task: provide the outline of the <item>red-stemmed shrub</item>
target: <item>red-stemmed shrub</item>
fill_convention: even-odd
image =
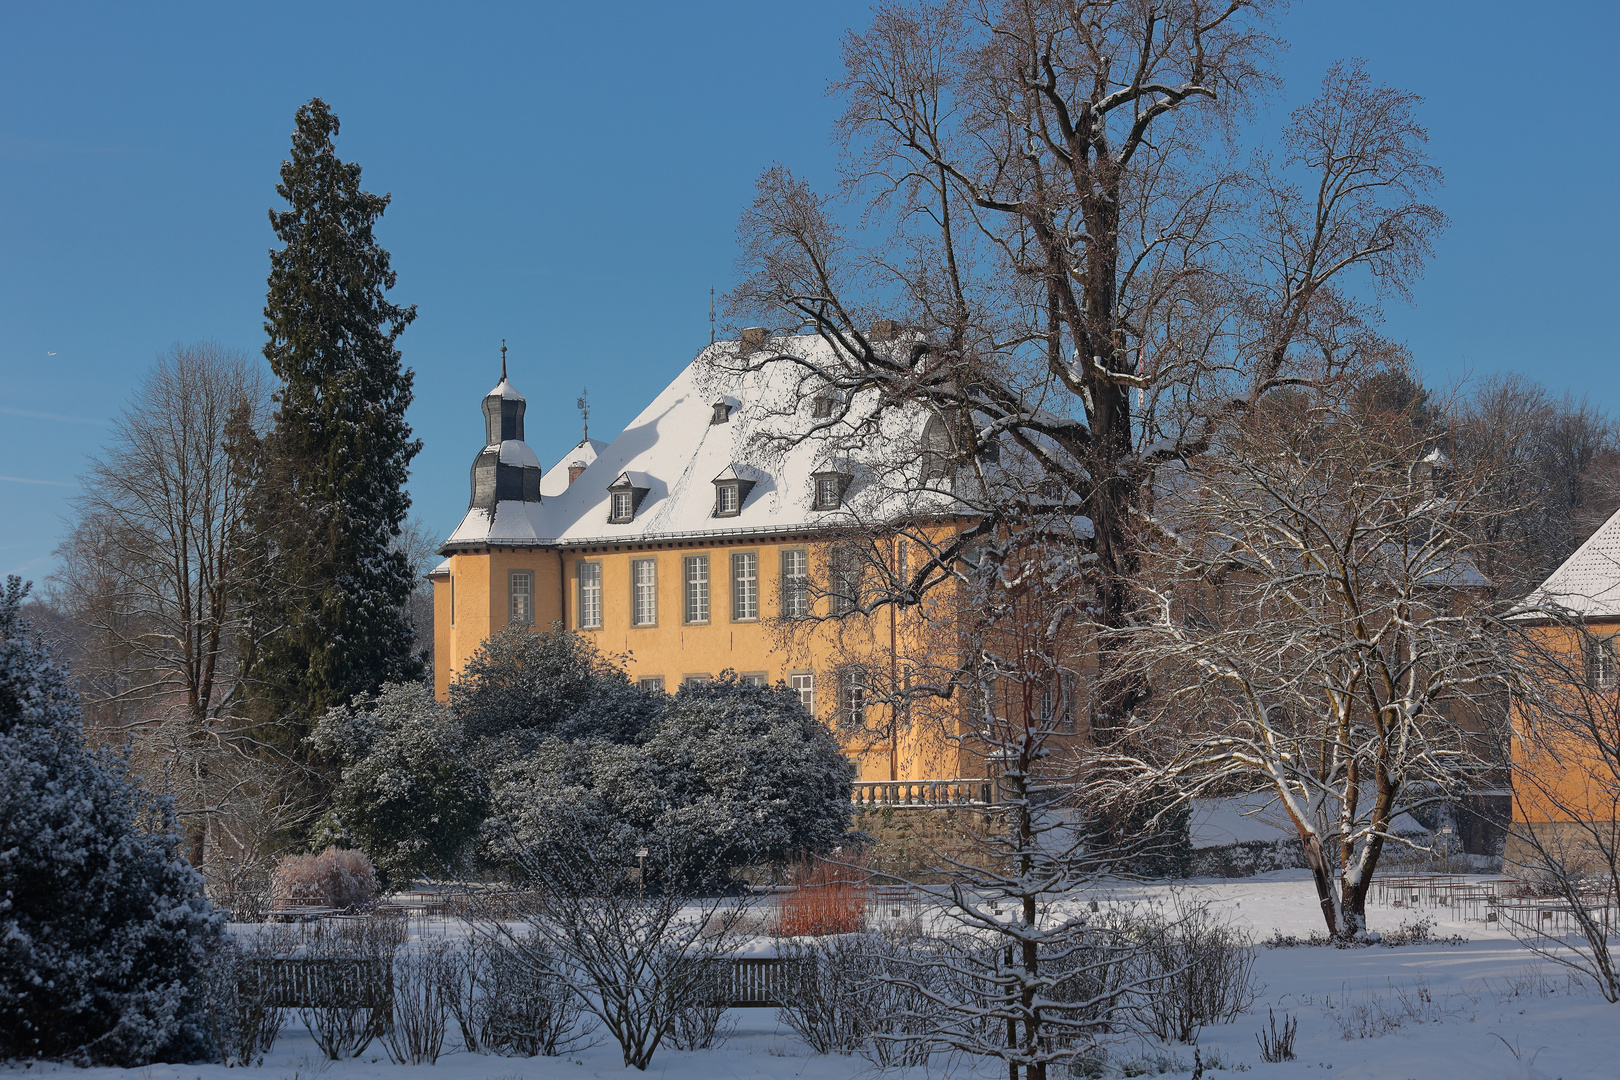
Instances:
[[[811,856],[794,861],[789,867],[790,890],[778,896],[774,933],[781,937],[818,936],[858,932],[863,929],[868,898],[867,880],[869,875],[859,856],[833,862]]]

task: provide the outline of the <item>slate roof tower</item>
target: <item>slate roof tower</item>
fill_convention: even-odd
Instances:
[[[486,444],[476,457],[471,469],[469,509],[481,509],[493,517],[499,502],[539,503],[542,470],[536,455],[524,440],[524,419],[526,400],[508,380],[506,368],[506,346],[503,341],[501,381],[483,398],[482,409],[485,420]]]

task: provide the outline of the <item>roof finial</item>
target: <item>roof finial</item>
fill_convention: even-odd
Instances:
[[[588,388],[582,388],[582,394],[577,400],[576,405],[581,413],[582,417],[583,438],[582,443],[589,441],[588,432]]]
[[[715,290],[711,285],[709,311],[710,335],[710,341],[711,347],[715,342]]]
[[[501,353],[502,367],[501,379],[504,383],[507,379],[507,373],[506,356],[507,348],[505,339],[502,339]]]

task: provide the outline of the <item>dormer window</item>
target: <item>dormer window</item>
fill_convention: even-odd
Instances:
[[[650,489],[648,478],[643,474],[633,474],[627,472],[621,474],[609,487],[610,496],[609,523],[627,523],[633,520],[642,501]]]
[[[757,479],[757,474],[747,467],[730,466],[714,479],[716,494],[713,517],[729,517],[738,515]]]
[[[715,510],[715,516],[730,516],[739,513],[740,501],[738,495],[738,485],[734,483],[726,483],[717,486],[717,494]]]
[[[827,393],[814,397],[812,405],[812,417],[817,420],[832,417],[837,403],[835,398]]]
[[[711,425],[726,424],[729,420],[729,414],[732,408],[726,401],[722,400],[714,403],[711,419]]]
[[[843,497],[850,479],[847,475],[836,472],[823,472],[813,474],[814,488],[814,496],[813,509],[826,510],[838,509],[843,503]]]

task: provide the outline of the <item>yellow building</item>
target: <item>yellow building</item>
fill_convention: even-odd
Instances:
[[[485,445],[473,463],[468,514],[441,547],[444,561],[434,570],[435,688],[439,696],[487,637],[515,623],[545,629],[556,623],[593,637],[601,653],[623,655],[632,680],[673,693],[682,682],[711,679],[723,671],[794,689],[812,712],[843,733],[861,781],[880,783],[977,779],[986,771],[935,728],[884,721],[849,661],[853,639],[864,663],[895,671],[907,646],[905,619],[890,612],[819,621],[853,604],[828,578],[840,574],[831,546],[839,533],[872,521],[894,496],[883,475],[907,460],[927,480],[927,423],[869,432],[858,403],[812,390],[791,364],[763,364],[757,371],[713,363],[717,350],[735,360],[743,346],[723,341],[701,354],[611,443],[585,439],[547,471],[524,440],[524,399],[505,375],[483,400]],[[938,501],[938,529],[953,529],[948,494],[922,486],[921,498]],[[822,348],[813,337],[770,342],[773,352]],[[891,554],[904,571],[906,542],[895,538]],[[872,801],[893,801],[897,792],[889,788]],[[955,795],[934,785],[931,800]]]
[[[1616,736],[1620,727],[1620,533],[1620,513],[1614,514],[1525,601],[1549,615],[1522,621],[1537,646],[1529,658],[1541,666],[1545,711],[1515,702],[1513,750],[1513,831],[1507,842],[1504,861],[1508,871],[1537,874],[1550,860],[1586,871],[1608,872],[1620,857],[1620,778]]]

